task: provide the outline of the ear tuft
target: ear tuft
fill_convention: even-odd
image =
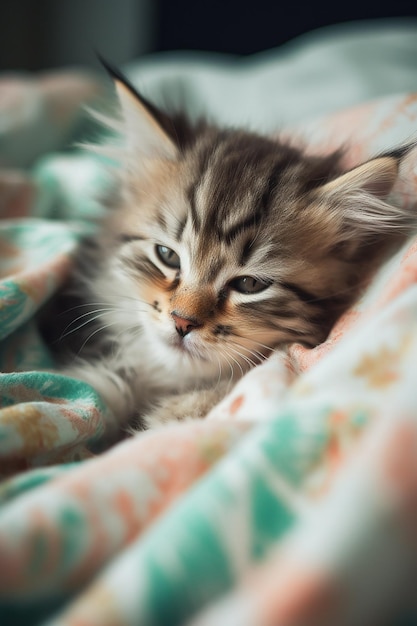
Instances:
[[[325,184],[319,189],[320,193],[333,195],[334,193],[349,194],[361,191],[382,199],[388,196],[397,180],[400,160],[392,156],[381,156],[359,166],[341,175],[337,178]]]
[[[417,227],[417,217],[414,211],[404,206],[391,203],[389,196],[398,177],[401,160],[408,152],[400,150],[400,154],[390,153],[379,156],[331,180],[315,190],[312,203],[315,213],[316,224],[319,220],[329,225],[329,231],[333,246],[354,239],[359,245],[378,240],[381,245],[404,235],[410,234]]]
[[[163,113],[154,105],[141,95],[123,73],[98,55],[100,61],[114,82],[115,87],[122,113],[126,146],[131,156],[141,156],[147,158],[157,158],[171,160],[177,158],[177,148],[166,130],[169,120],[168,116]]]

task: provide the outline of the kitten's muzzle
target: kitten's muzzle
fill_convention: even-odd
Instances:
[[[171,316],[174,321],[176,330],[178,334],[182,337],[186,336],[188,334],[193,330],[202,326],[202,324],[192,317],[185,318],[180,316],[176,311],[172,311]]]

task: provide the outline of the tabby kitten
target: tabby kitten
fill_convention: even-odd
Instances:
[[[304,151],[287,143],[242,130],[222,129],[204,121],[192,123],[182,115],[168,115],[143,98],[120,73],[110,68],[121,110],[117,167],[115,171],[115,198],[96,238],[83,247],[73,285],[82,298],[82,308],[73,308],[65,334],[77,353],[66,366],[65,373],[92,384],[123,426],[133,417],[137,429],[152,427],[172,419],[204,416],[242,374],[268,357],[274,349],[297,341],[311,348],[324,340],[338,316],[351,304],[385,253],[415,221],[415,217],[386,201],[396,179],[404,149],[381,156],[344,173],[339,152],[326,156],[306,156]]]

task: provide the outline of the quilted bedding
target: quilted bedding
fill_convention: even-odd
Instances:
[[[36,327],[37,313],[68,276],[79,238],[89,231],[100,209],[94,194],[106,184],[100,161],[75,149],[55,153],[82,133],[77,122],[80,101],[94,104],[107,90],[95,76],[58,74],[36,79],[0,77],[0,86],[12,94],[0,112],[9,128],[0,146],[0,482],[0,625],[111,626],[139,625],[240,626],[366,626],[379,623],[412,624],[417,617],[413,585],[417,571],[417,367],[417,238],[411,237],[402,250],[379,271],[358,304],[340,319],[325,343],[310,351],[296,344],[248,373],[204,421],[174,424],[125,440],[99,396],[86,384],[41,370],[54,365]],[[417,136],[417,96],[406,87],[403,93],[388,95],[285,128],[287,135],[307,138],[311,150],[322,153],[346,143],[346,166],[353,165],[382,150]],[[415,148],[404,163],[394,192],[395,200],[417,210],[417,152]],[[22,138],[30,135],[30,156]]]

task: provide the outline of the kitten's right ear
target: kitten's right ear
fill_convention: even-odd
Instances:
[[[133,156],[142,156],[152,158],[175,159],[177,155],[177,148],[170,134],[173,132],[169,117],[162,112],[139,93],[121,72],[99,56],[100,61],[111,77],[114,82],[123,117],[126,145]]]

